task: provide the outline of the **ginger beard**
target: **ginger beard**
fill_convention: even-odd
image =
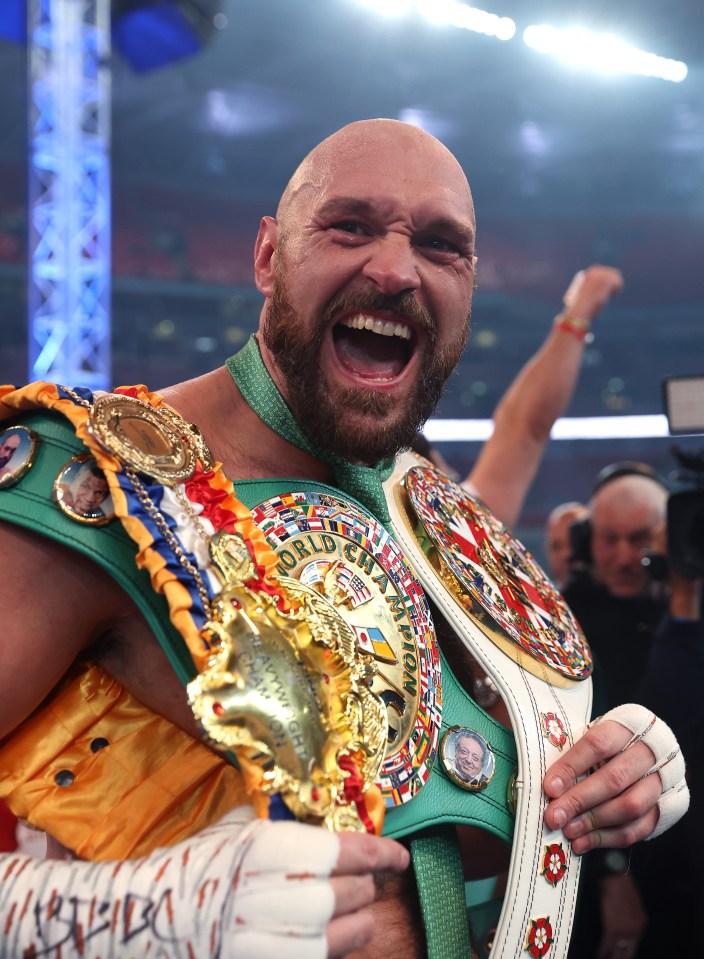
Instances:
[[[283,276],[277,271],[262,330],[263,340],[274,359],[285,384],[285,399],[305,433],[323,450],[335,453],[353,462],[373,464],[411,446],[414,438],[437,406],[445,383],[458,361],[466,342],[469,328],[469,314],[460,334],[452,345],[442,349],[437,347],[437,327],[430,313],[408,292],[393,296],[364,292],[341,294],[329,302],[314,329],[304,329],[293,306],[288,302]],[[321,361],[321,349],[333,316],[351,312],[383,311],[411,324],[425,333],[416,381],[403,398],[374,389],[326,383]],[[379,335],[366,330],[354,330],[337,323],[332,332],[338,357],[355,356],[358,362],[382,362],[400,371],[410,360],[415,347],[416,335],[409,341]]]

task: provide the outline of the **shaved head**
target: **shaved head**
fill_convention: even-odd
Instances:
[[[645,550],[651,548],[656,532],[666,518],[668,494],[665,488],[656,480],[640,475],[625,475],[608,481],[593,496],[590,502],[592,533],[592,554],[596,573],[613,595],[624,597],[640,595],[647,586],[648,576],[641,563]]]
[[[277,211],[277,220],[285,227],[286,216],[300,205],[309,203],[317,197],[332,177],[337,175],[340,168],[347,165],[363,167],[372,159],[377,164],[381,153],[390,159],[395,176],[402,176],[405,164],[417,171],[419,159],[430,162],[434,171],[433,181],[444,180],[459,196],[464,198],[474,221],[474,208],[468,181],[458,161],[445,145],[431,135],[412,125],[393,119],[380,118],[354,122],[338,130],[311,150],[299,165],[283,192]]]

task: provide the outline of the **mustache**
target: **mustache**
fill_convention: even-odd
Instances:
[[[325,329],[336,314],[354,311],[361,312],[371,312],[378,311],[388,313],[402,320],[407,320],[425,332],[431,334],[435,333],[437,328],[435,319],[431,312],[419,303],[412,292],[406,291],[396,295],[389,295],[362,290],[354,292],[345,292],[333,298],[327,305],[321,317],[322,325]]]

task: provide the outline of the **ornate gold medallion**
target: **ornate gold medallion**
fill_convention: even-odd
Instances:
[[[386,805],[394,807],[410,800],[426,783],[437,754],[441,712],[440,658],[427,599],[398,546],[382,526],[359,507],[335,496],[304,490],[272,498],[252,510],[253,516],[279,558],[279,573],[295,578],[331,602],[352,629],[358,650],[376,664],[370,688],[384,703],[388,717],[388,742],[379,781]]]
[[[361,772],[362,792],[376,780],[388,738],[385,706],[371,691],[374,669],[370,659],[358,655],[355,635],[329,602],[313,589],[283,576],[279,582],[295,609],[286,615],[276,607],[276,597],[250,590],[242,584],[252,575],[251,559],[244,543],[238,535],[219,533],[213,539],[210,552],[225,585],[216,603],[214,616],[202,632],[215,651],[207,667],[187,688],[194,715],[211,741],[259,764],[264,770],[264,790],[279,794],[298,818],[321,823],[331,829],[364,829],[355,806],[345,798],[345,757],[354,757]]]
[[[120,394],[103,394],[96,399],[87,427],[92,436],[105,448],[135,470],[146,474],[164,485],[173,486],[190,479],[194,475],[197,457],[204,461],[204,469],[211,468],[212,458],[200,434],[192,429],[175,411],[165,407],[158,410],[135,398]]]

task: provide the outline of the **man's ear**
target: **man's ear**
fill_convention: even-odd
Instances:
[[[270,298],[273,289],[275,270],[275,254],[278,243],[278,233],[279,225],[273,217],[265,216],[261,221],[255,245],[254,256],[255,280],[257,288],[265,297]]]

